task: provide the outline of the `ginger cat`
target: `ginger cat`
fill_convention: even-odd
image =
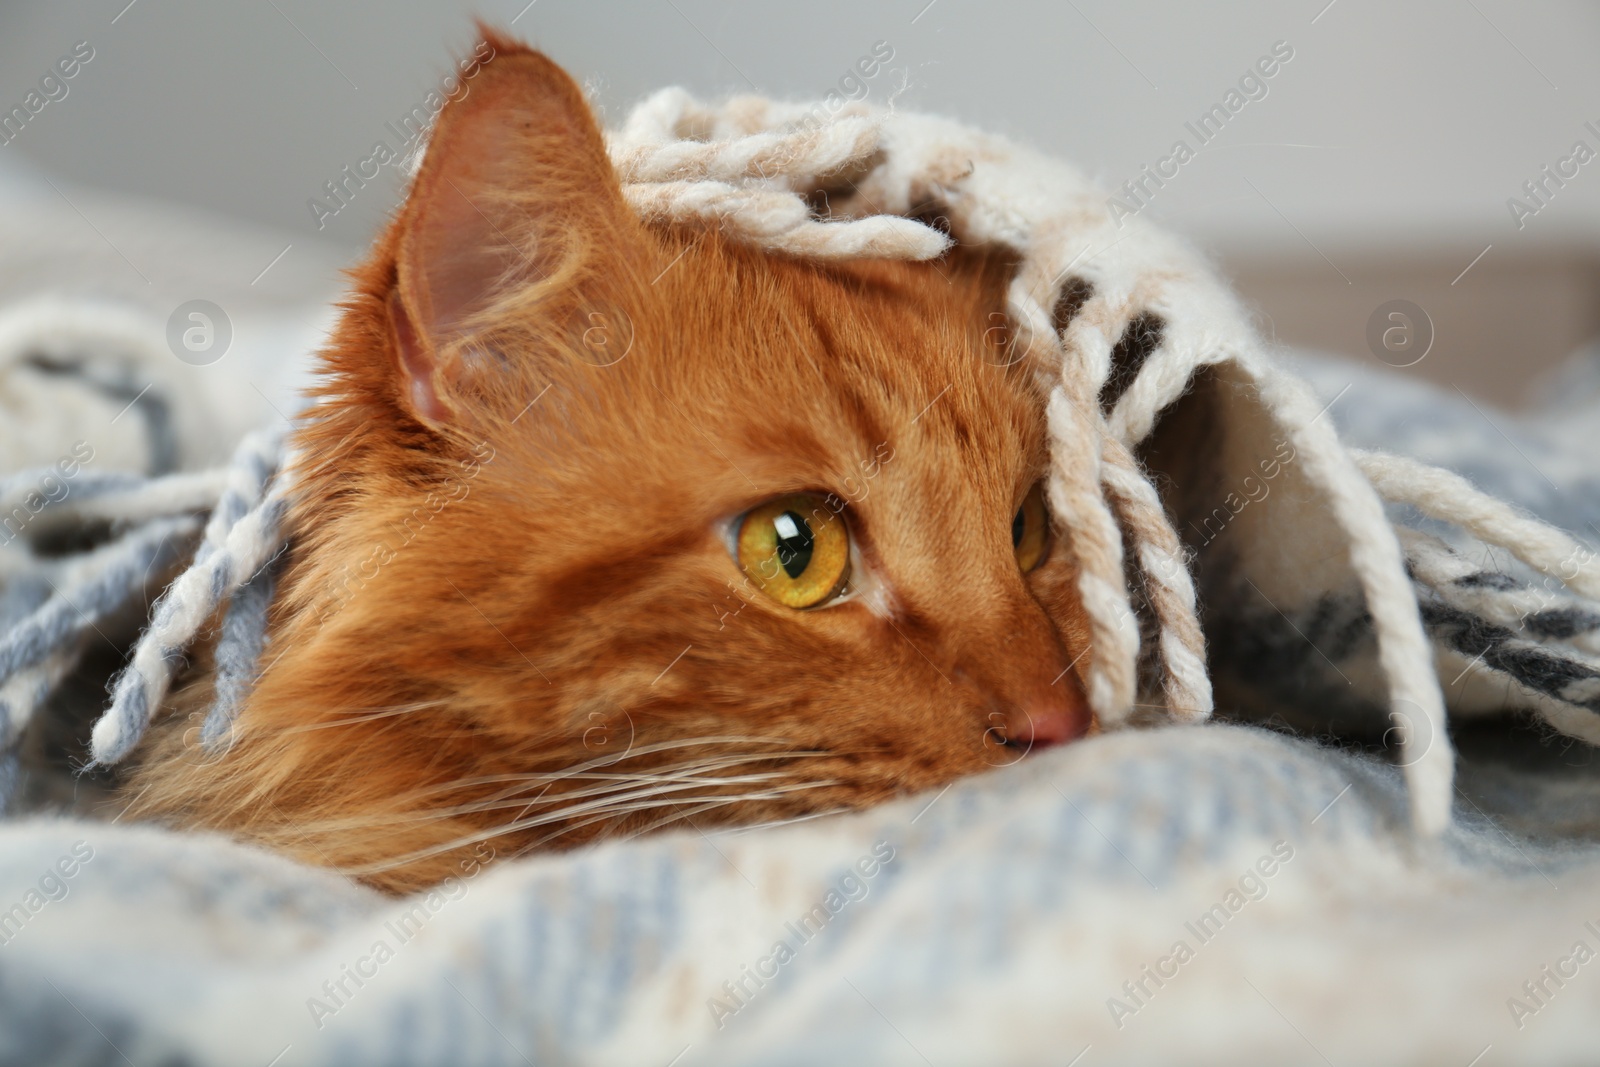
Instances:
[[[752,823],[867,805],[1018,759],[1029,748],[1078,738],[1091,724],[1076,672],[1087,644],[1069,548],[1054,535],[1039,484],[1046,465],[1043,393],[1026,361],[1009,365],[989,330],[1009,276],[1004,251],[960,249],[936,263],[803,261],[737,244],[710,228],[645,226],[626,206],[593,115],[574,82],[544,55],[490,33],[493,54],[466,95],[445,105],[408,198],[359,270],[323,363],[318,402],[297,428],[299,502],[261,674],[225,754],[201,753],[192,716],[172,715],[153,732],[126,792],[136,816],[228,832],[398,892],[429,885],[458,870],[487,841],[501,857],[676,826]],[[201,709],[210,692],[203,677],[186,700]]]

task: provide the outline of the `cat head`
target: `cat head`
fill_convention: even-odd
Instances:
[[[1042,394],[1027,360],[1010,359],[997,324],[1010,271],[1003,251],[959,250],[934,263],[805,261],[757,250],[702,227],[645,225],[627,204],[595,121],[576,84],[545,56],[490,34],[493,56],[441,114],[406,202],[356,278],[313,411],[299,430],[297,536],[263,672],[225,757],[184,763],[168,807],[396,888],[436,881],[480,840],[504,854],[675,825],[767,820],[864,805],[1017,760],[1030,748],[1080,737],[1090,720],[1078,679],[1088,644],[1069,547],[1053,529],[1039,486],[1047,465]]]

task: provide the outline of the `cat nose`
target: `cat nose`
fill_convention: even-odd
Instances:
[[[1088,731],[1091,718],[1086,699],[1076,679],[1069,676],[1063,678],[1042,693],[1011,706],[1003,714],[1003,728],[1006,741],[1010,744],[1031,749],[1069,742],[1081,737]]]

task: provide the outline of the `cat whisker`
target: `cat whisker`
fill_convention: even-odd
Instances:
[[[569,818],[574,813],[569,808],[559,811],[505,823],[459,836],[424,849],[396,856],[377,863],[344,867],[345,874],[355,877],[368,876],[401,867],[467,846],[502,836]],[[802,782],[755,792],[722,796],[696,796],[654,800],[637,798],[604,813],[590,812],[591,818],[569,826],[534,843],[533,847],[585,825],[659,807],[682,804],[686,802],[712,800],[718,805],[780,798],[794,792],[839,784],[831,779],[812,782]]]
[[[745,798],[736,796],[703,801],[685,812],[681,808],[682,802],[695,798],[683,798],[673,804],[676,809],[672,815],[653,821],[642,828],[623,835],[622,840],[629,840],[694,815],[742,802]],[[513,858],[534,852],[563,834],[600,822],[616,820],[622,816],[610,813],[592,817],[539,838],[513,853]]]
[[[789,744],[789,740],[776,737],[754,737],[738,735],[699,737],[641,745],[616,755],[604,755],[552,772],[507,773],[458,779],[412,794],[414,799],[475,786],[522,782],[536,783],[562,781],[584,773],[615,765],[624,760],[687,747],[714,744]],[[810,754],[816,750],[786,750],[749,755],[750,760],[789,758],[803,753]],[[730,757],[706,757],[713,760]]]
[[[628,833],[626,840],[703,812],[749,801],[778,799],[791,793],[839,784],[836,780],[822,780],[814,782],[803,782],[755,793],[677,798],[629,807],[620,812],[605,812],[566,826],[540,838],[518,850],[516,856],[535,850],[567,833],[598,822],[612,821],[636,812],[666,806],[680,809],[685,802],[702,801],[698,806],[686,812],[679,810],[669,817],[657,820],[640,830]]]
[[[754,784],[761,782],[787,779],[792,776],[782,772],[766,772],[757,774],[726,776],[694,776],[648,775],[635,778],[623,778],[614,783],[595,786],[587,789],[563,792],[545,799],[501,798],[473,802],[446,809],[439,809],[438,814],[444,817],[520,807],[524,812],[537,804],[547,805],[598,797],[617,799],[633,795],[649,795],[650,790],[659,788],[663,791],[706,785]],[[633,793],[621,792],[630,786],[643,788]]]
[[[706,786],[740,785],[793,778],[788,773],[768,772],[754,775],[712,776],[645,776],[639,779],[625,779],[588,789],[561,793],[544,800],[509,797],[494,797],[421,812],[398,813],[388,818],[364,821],[365,826],[401,825],[450,819],[465,815],[512,808],[521,809],[510,821],[521,821],[528,811],[535,806],[561,805],[548,816],[553,819],[633,800]]]
[[[826,817],[848,813],[854,810],[847,806],[823,811],[809,813],[791,818],[767,821],[714,831],[719,836],[740,836],[756,831],[771,829]]]
[[[698,781],[697,775],[708,775],[710,783],[729,782],[749,782],[779,779],[792,776],[792,771],[759,772],[760,778],[750,775],[724,775],[711,773],[750,763],[811,758],[828,754],[808,750],[719,756],[653,768],[647,772],[627,772],[612,774],[593,772],[572,776],[570,780],[602,780],[618,783],[581,790],[563,790],[550,800],[543,799],[555,783],[546,784],[526,805],[519,817],[538,804],[563,803],[576,796],[587,796],[652,782]],[[502,798],[520,790],[509,789],[502,791]]]
[[[587,769],[591,767],[604,766],[627,759],[683,748],[714,744],[747,744],[792,745],[793,739],[779,735],[758,736],[742,735],[709,735],[658,742],[632,747],[615,756],[602,756],[578,765],[574,769]]]
[[[854,809],[842,807],[819,812],[808,813],[794,818],[774,820],[749,825],[715,829],[710,833],[719,836],[738,836],[758,830],[769,829],[830,816],[848,813]],[[627,840],[656,831],[664,826],[725,805],[723,800],[715,800],[701,805],[695,809],[657,820],[626,835]],[[839,784],[834,781],[827,781],[820,784]]]
[[[812,758],[827,754],[808,751],[797,751],[785,753],[767,753],[744,756],[733,756],[676,765],[669,765],[636,772],[601,773],[597,772],[562,776],[558,781],[589,781],[635,783],[651,781],[681,780],[688,776],[717,771],[743,764]],[[512,788],[501,791],[501,798],[513,796],[519,789]],[[567,797],[585,794],[578,791],[566,791],[558,795]],[[547,785],[538,795],[542,796],[549,790]],[[780,777],[788,772],[769,772]]]
[[[557,784],[569,781],[590,779],[601,772],[595,769],[610,766],[620,761],[620,756],[606,756],[557,771],[488,775],[450,781],[416,791],[403,798],[396,798],[413,804],[425,802],[431,797],[481,785],[503,784],[507,787],[485,799],[505,799],[542,785],[541,797]],[[744,763],[822,755],[807,749],[713,756],[680,764],[651,768],[652,774],[715,770]],[[651,746],[642,746],[632,754],[639,755],[685,747],[683,742],[666,742]],[[699,744],[725,740],[718,738],[700,738],[691,743]],[[637,779],[637,774],[618,774],[619,780]]]
[[[742,757],[732,756],[694,762],[681,768],[670,766],[653,771],[634,774],[548,776],[570,781],[604,778],[602,784],[579,790],[563,791],[546,799],[544,791],[532,798],[516,796],[521,789],[547,782],[547,776],[527,775],[497,776],[518,780],[512,787],[483,798],[449,806],[397,812],[381,817],[368,816],[350,820],[329,820],[319,825],[324,831],[366,829],[440,821],[478,812],[520,807],[519,817],[535,806],[563,804],[562,812],[569,813],[608,803],[701,785],[747,784],[793,777],[791,772],[776,771],[737,775],[687,773],[713,770],[774,757],[765,755]],[[440,786],[396,799],[400,802],[415,802],[442,791]],[[574,799],[587,799],[587,803],[571,804]],[[804,757],[813,753],[795,753],[793,758]]]
[[[715,800],[708,801],[688,810],[678,810],[669,815],[651,822],[640,828],[629,832],[624,839],[629,840],[658,830],[674,823],[691,819],[696,815],[727,806],[729,802]]]
[[[303,733],[372,721],[378,719],[403,715],[436,707],[445,706],[447,702],[443,700],[431,700],[370,710],[334,719],[288,728],[281,732],[286,735]]]

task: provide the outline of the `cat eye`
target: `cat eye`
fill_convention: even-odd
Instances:
[[[1012,538],[1015,555],[1020,568],[1025,573],[1035,569],[1045,558],[1049,537],[1049,518],[1041,483],[1036,483],[1030,490],[1013,518],[1012,527]]]
[[[740,519],[736,537],[737,563],[754,584],[769,596],[788,607],[800,609],[822,606],[843,591],[850,572],[850,536],[843,516],[828,508],[820,495],[804,493],[783,496],[753,508]]]

